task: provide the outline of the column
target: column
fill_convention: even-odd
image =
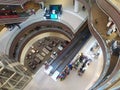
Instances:
[[[74,12],[78,13],[79,11],[80,6],[80,2],[78,0],[74,0]]]
[[[42,1],[40,2],[39,2],[41,9],[44,9],[44,5],[45,6],[43,1]]]

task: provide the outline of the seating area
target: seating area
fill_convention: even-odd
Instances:
[[[51,63],[51,62],[55,60],[55,59],[60,53],[63,49],[64,48],[67,46],[68,42],[68,41],[58,38],[54,37],[46,37],[44,38],[39,40],[30,47],[27,53],[25,58],[25,62],[30,70],[30,71],[34,72],[38,70],[36,69],[39,69],[40,66],[46,63],[47,65]]]

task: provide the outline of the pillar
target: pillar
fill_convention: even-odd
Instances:
[[[74,12],[78,13],[79,11],[80,6],[80,2],[78,0],[74,0]]]
[[[41,9],[44,9],[45,6],[43,1],[39,2],[39,3],[41,7]]]

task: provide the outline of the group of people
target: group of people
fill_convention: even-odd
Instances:
[[[77,70],[80,63],[84,63],[87,58],[87,56],[83,55],[83,53],[81,53],[80,57],[79,55],[79,59],[78,59],[74,62],[73,63],[73,67],[76,71]]]
[[[61,74],[58,75],[57,79],[60,79],[61,81],[65,79],[70,73],[70,69],[71,71],[73,67],[72,68],[72,64],[70,64],[66,66],[64,70],[63,70]]]
[[[85,58],[83,63],[82,61],[82,64],[78,71],[78,75],[82,76],[81,75],[83,74],[90,64],[90,62],[93,60],[86,58]]]
[[[73,64],[75,69],[78,70],[78,76],[79,74],[81,76],[85,71],[88,67],[90,63],[92,60],[90,59],[82,53],[81,54],[78,60],[76,60],[74,64]],[[81,62],[81,67],[78,69],[78,67]]]
[[[70,73],[70,71],[74,69],[74,70],[78,70],[78,76],[79,74],[81,76],[85,71],[89,65],[92,60],[87,57],[88,56],[83,55],[83,53],[81,53],[80,57],[78,57],[80,58],[75,61],[67,65],[61,74],[58,75],[57,80],[59,78],[61,81],[65,79],[67,75],[68,76]],[[81,67],[78,69],[78,68],[80,64],[81,62]]]

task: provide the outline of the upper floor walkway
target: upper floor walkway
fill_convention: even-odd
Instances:
[[[120,68],[119,55],[119,51],[117,55],[115,53],[114,55],[114,50],[113,52],[111,48],[112,46],[112,41],[116,40],[119,41],[120,41],[120,32],[119,34],[120,28],[119,29],[120,25],[119,23],[120,23],[119,21],[118,21],[120,17],[119,12],[109,3],[105,0],[96,0],[92,5],[90,15],[90,23],[92,24],[90,24],[93,28],[94,31],[92,31],[95,36],[96,36],[97,39],[96,33],[97,34],[101,36],[100,37],[104,44],[106,48],[105,49],[109,52],[108,54],[107,52],[105,57],[110,57],[108,58],[103,58],[106,60],[104,61],[109,61],[110,63],[109,67],[105,76],[103,83],[101,83],[98,87],[102,88],[102,89],[110,85],[108,84],[111,83],[111,85],[114,81],[115,83],[115,81],[114,77],[119,70]],[[109,21],[109,17],[112,18],[113,21],[116,25],[118,29],[116,32],[111,33],[111,35],[108,35],[109,27],[108,29],[107,25]],[[95,31],[96,34],[94,34]],[[117,77],[118,79],[120,78],[118,77]]]

